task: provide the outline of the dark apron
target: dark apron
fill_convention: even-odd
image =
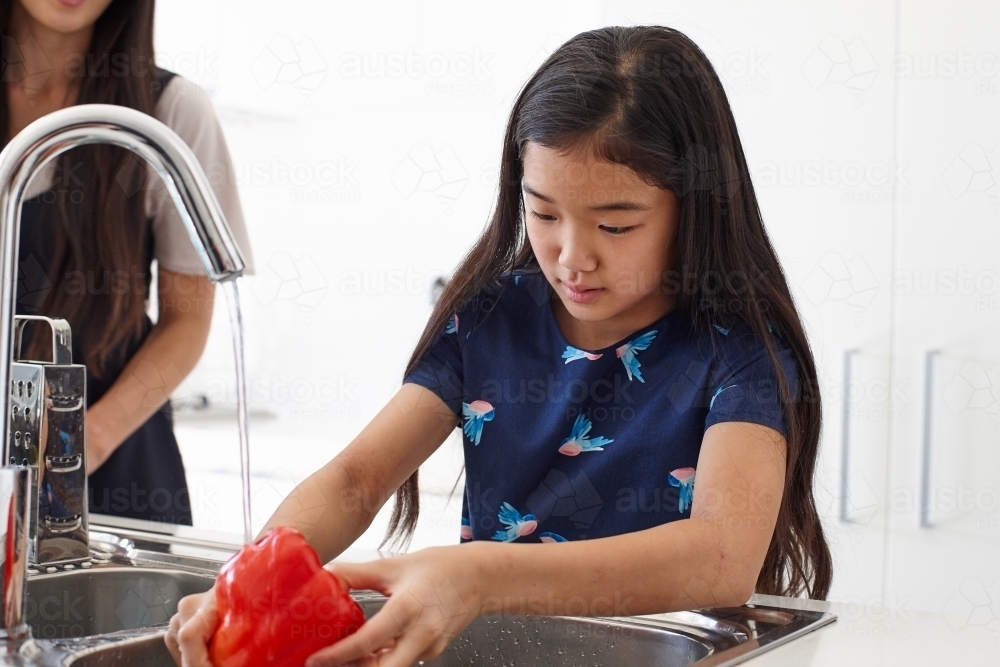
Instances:
[[[192,526],[191,504],[182,459],[173,430],[172,414],[169,401],[123,442],[100,468],[88,477],[88,498],[89,512]],[[52,256],[54,194],[47,192],[23,203],[19,245],[19,267],[16,314],[37,314],[47,291],[53,287],[48,278]],[[127,363],[144,342],[153,326],[151,320],[144,315],[141,335],[121,345],[110,357],[102,378],[97,378],[87,369],[87,407],[101,399],[117,379]],[[153,255],[153,241],[151,225],[147,223],[144,244],[144,265],[147,269],[147,286]],[[73,331],[73,359],[77,364],[83,361],[82,336]],[[158,74],[157,96],[175,74],[161,70]]]

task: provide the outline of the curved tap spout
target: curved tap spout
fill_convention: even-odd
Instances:
[[[178,135],[156,119],[135,110],[115,105],[79,105],[57,111],[32,123],[11,140],[0,154],[0,333],[0,411],[7,424],[3,431],[3,463],[8,463],[11,449],[10,430],[11,398],[9,389],[11,385],[16,282],[19,246],[18,241],[22,204],[29,181],[41,168],[60,154],[74,147],[91,144],[111,144],[127,149],[144,159],[164,182],[211,280],[221,282],[240,277],[246,264],[226,222],[221,208],[195,155]]]

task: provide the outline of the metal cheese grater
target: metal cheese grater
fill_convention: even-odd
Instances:
[[[36,470],[33,480],[32,497],[37,499],[37,512],[32,511],[28,538],[33,562],[40,564],[56,564],[83,560],[89,557],[85,431],[86,403],[86,366],[72,363],[71,330],[67,321],[38,316],[16,316],[14,336],[15,357],[11,375],[11,430],[9,464],[29,465]],[[52,330],[52,361],[28,361],[20,358],[23,327],[30,321],[46,322]]]

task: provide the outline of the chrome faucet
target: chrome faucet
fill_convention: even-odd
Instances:
[[[192,150],[173,131],[155,119],[136,110],[114,105],[82,105],[56,111],[30,124],[9,142],[0,155],[0,359],[0,388],[0,414],[5,415],[7,427],[3,432],[2,464],[27,464],[33,468],[34,488],[45,488],[50,496],[41,504],[36,491],[30,501],[32,526],[39,526],[29,550],[36,564],[72,563],[89,557],[85,447],[81,436],[76,446],[67,435],[64,443],[28,442],[19,426],[37,418],[45,406],[34,403],[25,423],[27,375],[22,388],[13,376],[15,337],[19,338],[20,325],[15,333],[15,297],[22,202],[32,176],[60,154],[79,145],[110,144],[125,148],[142,157],[164,182],[211,280],[218,283],[239,277],[246,265],[208,181]],[[63,320],[47,320],[52,328],[54,361],[68,347],[69,333]],[[38,516],[40,506],[61,508],[62,515]],[[82,435],[81,417],[73,422],[73,430]],[[55,393],[56,402],[69,400],[67,392]],[[12,420],[12,407],[21,410]],[[23,582],[10,590],[23,591]],[[4,599],[10,593],[5,580]],[[44,483],[48,475],[53,483]]]

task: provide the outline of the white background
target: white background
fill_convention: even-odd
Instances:
[[[932,608],[963,605],[1000,624],[1000,591],[995,573],[944,554],[914,571],[932,579],[936,568],[953,568],[946,587],[925,599],[914,598],[904,563],[923,538],[954,545],[942,530],[915,532],[917,542],[896,539],[916,524],[913,503],[893,506],[900,493],[918,494],[923,352],[987,327],[996,317],[997,226],[1000,38],[997,12],[984,17],[984,4],[851,0],[833,3],[745,2],[507,2],[485,7],[456,2],[332,3],[291,0],[283,3],[169,0],[158,5],[156,36],[159,62],[206,88],[214,102],[233,153],[258,273],[244,282],[255,526],[259,527],[293,485],[339,452],[397,389],[404,366],[430,311],[430,284],[451,271],[487,221],[494,198],[500,140],[511,102],[526,78],[559,43],[581,31],[611,24],[657,23],[682,29],[707,52],[727,88],[768,228],[808,330],[824,386],[824,432],[816,492],[837,565],[833,599]],[[208,351],[178,395],[207,394],[214,404],[208,415],[180,416],[177,424],[199,527],[238,532],[241,525],[229,323],[220,304]],[[965,404],[978,422],[962,422],[963,444],[952,448],[945,433],[937,447],[979,469],[976,475],[945,460],[950,485],[965,478],[977,494],[998,492],[996,399],[988,376]],[[461,444],[454,437],[423,467],[423,511],[414,547],[457,542],[460,496],[447,497],[461,469]],[[997,503],[984,502],[954,520],[970,527],[971,550],[1000,558]],[[947,271],[971,274],[970,293],[937,290],[925,299],[904,280],[924,284]],[[974,350],[982,367],[992,369],[999,354],[987,341]],[[377,547],[385,524],[385,511],[357,546]],[[909,334],[936,326],[949,331],[925,341]],[[954,392],[960,362],[940,384]],[[843,467],[845,408],[850,461]],[[850,377],[844,373],[844,354],[852,349]]]

